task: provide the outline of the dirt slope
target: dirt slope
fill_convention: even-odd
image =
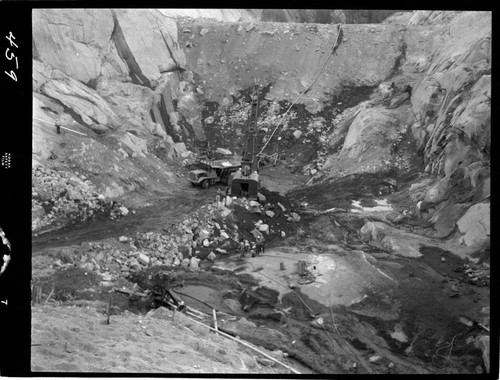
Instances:
[[[269,359],[261,360],[261,355],[235,342],[211,332],[207,328],[192,322],[179,313],[172,317],[172,313],[167,311],[162,316],[156,317],[140,316],[128,313],[111,316],[109,326],[106,316],[81,302],[78,306],[36,306],[32,308],[32,371],[37,372],[74,373],[79,372],[157,374],[189,373],[280,374],[287,374],[291,372],[277,364],[270,364]],[[267,355],[277,355],[266,350]]]

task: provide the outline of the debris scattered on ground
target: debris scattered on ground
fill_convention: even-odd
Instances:
[[[98,193],[96,187],[85,176],[72,173],[66,170],[55,170],[39,165],[33,169],[32,188],[32,231],[36,233],[56,225],[65,225],[69,223],[73,224],[86,221],[99,216],[114,219],[127,215],[130,211],[117,201],[107,200],[103,195]]]

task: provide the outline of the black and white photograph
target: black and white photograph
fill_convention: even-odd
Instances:
[[[477,375],[498,378],[498,331],[490,320],[490,250],[490,200],[492,11],[485,10],[97,8],[63,6],[30,9],[31,29],[24,39],[2,28],[2,81],[13,86],[23,77],[33,102],[20,112],[31,118],[31,198],[25,199],[32,218],[19,229],[0,225],[1,279],[26,256],[18,230],[31,239],[30,276],[26,285],[30,341],[27,373],[34,376],[102,374],[171,375],[241,374],[263,377],[384,374]],[[8,147],[0,152],[2,176],[20,159]],[[17,55],[18,45],[28,50],[31,33],[31,63]],[[24,77],[17,71],[18,64],[31,65],[32,77]]]

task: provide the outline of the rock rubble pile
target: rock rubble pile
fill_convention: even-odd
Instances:
[[[114,201],[106,200],[104,196],[100,194],[92,182],[84,175],[73,173],[67,170],[55,170],[39,165],[34,168],[32,174],[32,232],[37,233],[53,227],[57,228],[72,223],[85,221],[98,216],[108,217],[112,219],[119,218],[130,213],[127,208]]]
[[[79,247],[61,248],[62,255],[57,256],[64,258],[56,261],[54,265],[59,267],[75,265],[83,269],[102,275],[102,285],[110,286],[119,278],[128,278],[131,274],[153,266],[179,266],[192,271],[198,271],[200,261],[212,261],[221,256],[236,252],[241,239],[255,240],[255,236],[261,234],[266,240],[281,239],[290,234],[294,227],[301,219],[300,215],[280,202],[264,202],[265,197],[261,194],[261,203],[242,198],[230,197],[205,205],[179,223],[164,228],[165,233],[153,232],[138,232],[131,236],[121,236],[117,239],[111,238],[105,241],[85,243]]]

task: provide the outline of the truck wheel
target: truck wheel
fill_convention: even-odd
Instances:
[[[209,186],[209,182],[208,180],[204,180],[201,185],[202,185],[203,190],[204,189],[207,189]]]

